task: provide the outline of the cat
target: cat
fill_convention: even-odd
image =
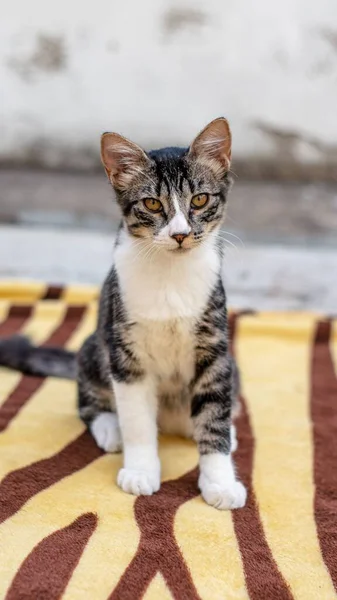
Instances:
[[[236,444],[232,415],[238,402],[239,386],[238,370],[228,348],[226,298],[221,276],[223,255],[220,228],[225,216],[227,197],[230,187],[231,133],[227,119],[219,118],[206,125],[187,149],[167,148],[147,153],[137,145],[116,133],[104,133],[101,139],[101,157],[109,181],[113,187],[122,218],[115,246],[113,265],[101,290],[97,329],[85,342],[78,355],[59,349],[34,348],[29,341],[19,337],[0,342],[0,363],[29,373],[77,378],[79,414],[100,447],[107,452],[123,452],[124,463],[118,475],[117,483],[125,492],[137,495],[151,495],[160,489],[160,465],[157,446],[158,431],[195,438],[199,452],[199,487],[205,502],[219,509],[232,509],[245,506],[246,489],[236,477],[232,457]]]

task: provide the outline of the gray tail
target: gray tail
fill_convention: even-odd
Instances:
[[[29,375],[42,376],[50,376],[69,379],[75,379],[77,370],[76,354],[60,348],[54,347],[39,347],[33,346],[27,337],[20,336],[14,336],[10,338],[0,340],[0,366],[5,366]]]

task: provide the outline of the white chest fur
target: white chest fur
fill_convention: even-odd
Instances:
[[[168,382],[170,389],[174,384],[174,377],[179,376],[180,384],[190,382],[194,373],[194,328],[196,322],[205,309],[211,292],[216,282],[220,267],[218,255],[212,241],[180,255],[162,251],[151,254],[147,258],[146,253],[139,250],[139,243],[125,234],[116,250],[115,263],[122,295],[126,308],[129,320],[135,324],[132,329],[133,342],[143,365],[152,373],[157,375],[163,383]]]
[[[163,251],[148,253],[139,248],[140,242],[129,237],[125,234],[115,252],[115,264],[123,297],[129,317],[133,321],[145,320],[158,321],[170,321],[183,318],[196,319],[201,315],[207,303],[210,294],[216,282],[220,269],[220,261],[214,243],[212,239],[200,246],[182,255]]]
[[[189,404],[190,398],[189,385],[195,373],[195,324],[203,313],[220,272],[220,260],[213,240],[184,254],[178,255],[163,251],[148,254],[140,248],[139,241],[129,238],[125,233],[115,251],[115,266],[117,271],[121,292],[129,319],[133,324],[131,334],[136,353],[147,372],[155,376],[158,382],[158,397],[160,404],[158,419],[160,427],[163,431],[191,436],[192,428]]]
[[[159,377],[161,384],[162,392],[172,394],[176,386],[176,394],[183,384],[187,385],[193,377],[194,373],[195,356],[194,329],[194,319],[182,318],[177,320],[163,321],[141,320],[132,327],[132,336],[137,355],[148,372],[152,373]]]

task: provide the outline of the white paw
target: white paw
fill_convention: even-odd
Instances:
[[[220,510],[227,510],[240,508],[245,505],[247,495],[246,490],[242,483],[236,480],[235,480],[229,484],[220,484],[212,481],[203,475],[201,473],[199,480],[199,486],[202,496],[206,502],[208,504]]]
[[[126,468],[122,468],[118,474],[117,482],[119,486],[124,492],[138,496],[141,495],[151,495],[160,489],[160,476],[158,471],[145,471]]]
[[[238,444],[236,433],[236,427],[233,425],[232,424],[230,429],[231,445],[231,452],[233,453],[237,450]]]
[[[99,448],[103,449],[106,452],[113,453],[120,452],[122,448],[122,443],[120,431],[118,423],[118,418],[115,413],[103,412],[98,415],[94,420],[91,426],[91,432]]]

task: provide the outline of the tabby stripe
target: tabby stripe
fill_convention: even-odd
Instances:
[[[47,287],[47,288],[44,295],[43,294],[42,300],[54,300],[61,299],[63,294],[64,288],[63,286],[51,285]]]
[[[9,309],[7,316],[0,324],[0,337],[9,337],[13,335],[17,334],[31,316],[33,311],[33,305],[12,305]]]
[[[195,587],[191,576],[175,538],[174,531],[174,519],[178,508],[186,502],[199,495],[197,484],[198,470],[194,470],[175,480],[164,482],[159,492],[152,496],[142,496],[137,498],[134,509],[141,536],[137,552],[121,578],[118,584],[109,597],[109,600],[140,600],[157,572],[161,573],[175,599],[201,600]]]
[[[266,590],[269,598],[276,600],[292,600],[293,596],[277,566],[265,537],[254,491],[252,487],[253,464],[254,458],[254,447],[255,443],[245,400],[241,396],[241,412],[236,421],[238,432],[238,449],[235,454],[235,463],[238,468],[239,476],[247,487],[249,491],[246,507],[232,512],[233,523],[242,558],[247,589],[251,600],[259,600],[266,597]],[[235,339],[237,331],[237,320],[240,315],[231,314],[229,318],[229,330],[232,353],[235,354]]]
[[[31,397],[42,385],[46,378],[42,377],[34,377],[23,375],[18,384],[9,396],[0,409],[0,432],[4,431],[26,403]],[[42,345],[46,346],[50,345],[63,346],[67,341],[76,329],[85,312],[86,308],[81,306],[72,306],[68,307],[62,323],[56,329]]]
[[[88,432],[85,432],[76,439],[63,448],[62,450],[51,457],[39,461],[10,473],[4,478],[0,484],[0,524],[21,509],[24,504],[34,496],[59,481],[65,477],[69,476],[82,469],[101,456],[104,453],[99,449],[91,436]]]
[[[62,595],[81,557],[87,543],[97,527],[97,516],[90,512],[80,516],[72,523],[66,527],[55,532],[42,540],[25,559],[15,577],[4,600],[23,600],[29,598],[48,600],[58,600]]]
[[[331,321],[322,321],[317,324],[312,351],[311,370],[311,414],[313,426],[314,458],[314,470],[315,492],[314,507],[317,530],[322,556],[331,576],[334,586],[337,592],[337,471],[337,379],[329,346],[332,328]]]

